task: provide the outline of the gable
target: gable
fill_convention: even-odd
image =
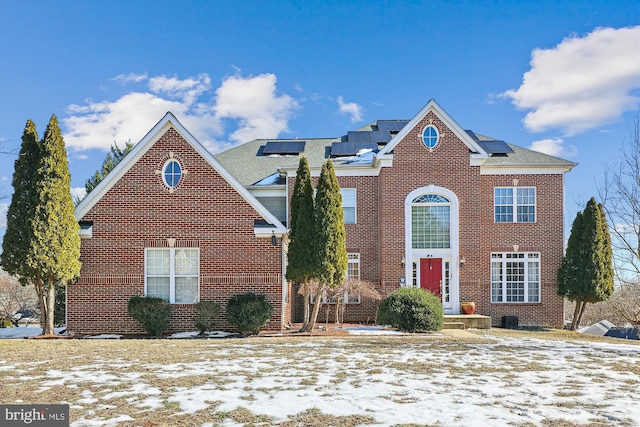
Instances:
[[[206,163],[215,172],[246,202],[254,209],[261,218],[260,224],[254,227],[254,233],[259,236],[271,236],[273,232],[278,235],[286,234],[286,227],[272,214],[231,175],[181,124],[172,113],[168,112],[131,151],[117,166],[75,209],[76,220],[82,220],[91,210],[128,172],[132,170],[157,143],[170,132],[175,132],[177,136],[192,148]],[[171,157],[170,151],[166,156]],[[159,173],[156,168],[155,174]],[[189,173],[188,169],[184,172]]]
[[[475,140],[447,113],[439,105],[434,99],[431,99],[384,147],[378,153],[377,158],[384,164],[393,160],[393,152],[398,144],[411,134],[417,132],[422,135],[424,128],[429,124],[424,120],[428,115],[432,115],[443,124],[446,129],[438,130],[439,132],[444,133],[448,131],[453,133],[453,135],[465,145],[469,152],[470,160],[470,165],[480,165],[484,159],[489,157],[488,153],[483,146]]]

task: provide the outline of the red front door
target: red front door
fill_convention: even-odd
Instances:
[[[431,292],[437,296],[441,296],[442,266],[442,258],[422,258],[420,261],[420,287]]]

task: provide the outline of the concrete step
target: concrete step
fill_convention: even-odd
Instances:
[[[491,317],[474,314],[472,315],[466,315],[462,314],[460,315],[445,315],[444,318],[445,323],[463,323],[465,329],[469,328],[478,329],[491,329]]]
[[[444,322],[443,327],[443,329],[465,329],[465,325],[464,322]]]

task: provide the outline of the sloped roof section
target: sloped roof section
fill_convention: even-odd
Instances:
[[[114,168],[100,184],[79,203],[75,210],[76,219],[81,220],[91,209],[138,160],[171,128],[175,129],[223,178],[233,188],[250,204],[267,223],[272,225],[272,230],[278,234],[284,234],[287,230],[285,226],[270,212],[240,183],[237,178],[224,167],[178,120],[171,112],[167,112],[165,116],[137,143],[127,156]]]
[[[568,171],[577,164],[560,158],[529,150],[488,136],[462,129],[432,98],[412,120],[377,120],[335,138],[302,138],[305,142],[304,150],[299,153],[264,155],[264,148],[268,143],[281,142],[285,144],[297,141],[297,139],[257,139],[232,148],[214,156],[245,187],[260,185],[284,185],[281,180],[275,180],[272,175],[278,171],[289,173],[298,166],[300,156],[304,155],[308,159],[312,174],[330,157],[336,167],[336,172],[357,175],[361,173],[372,173],[371,168],[376,168],[393,158],[393,148],[432,110],[464,143],[468,147],[470,159],[473,165],[481,167],[481,173],[559,173]],[[388,143],[381,142],[353,143],[350,136],[367,137],[369,141],[373,135],[379,134],[381,126],[386,131],[385,135],[391,134],[391,139]]]

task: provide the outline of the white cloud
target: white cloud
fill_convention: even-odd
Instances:
[[[245,78],[239,75],[226,78],[215,92],[215,99],[204,102],[199,100],[212,91],[210,76],[205,73],[182,80],[176,77],[154,76],[149,78],[146,74],[116,76],[115,80],[123,82],[135,82],[148,79],[148,91],[129,93],[113,101],[109,100],[97,101],[89,100],[83,105],[71,105],[67,107],[68,117],[61,119],[66,144],[69,149],[76,152],[95,148],[107,151],[113,142],[122,143],[129,140],[137,142],[162,118],[167,111],[171,111],[212,153],[230,145],[225,140],[224,119],[238,119],[237,129],[227,137],[233,142],[243,142],[259,137],[272,138],[288,130],[288,122],[299,103],[288,95],[276,95],[276,75],[268,74]]]
[[[176,77],[169,78],[164,76],[153,77],[149,79],[149,87],[152,92],[157,93],[164,93],[172,99],[181,99],[184,103],[192,105],[198,97],[211,88],[209,75],[202,73],[196,78],[188,78],[182,81]]]
[[[86,195],[86,189],[83,187],[73,187],[70,189],[71,193],[72,199],[75,200],[81,201]]]
[[[135,142],[141,139],[167,111],[171,111],[175,114],[184,114],[187,110],[187,106],[177,101],[166,100],[150,93],[132,92],[114,101],[93,102],[88,99],[86,106],[71,105],[66,109],[70,116],[61,120],[65,129],[64,138],[68,149],[81,151],[86,149],[99,148],[107,151],[114,142],[122,143],[130,139]]]
[[[147,79],[148,75],[146,71],[142,74],[131,73],[127,74],[121,74],[114,77],[111,80],[117,81],[121,83],[121,84],[125,84],[131,82],[139,83]]]
[[[230,118],[239,120],[239,128],[228,137],[233,141],[238,142],[245,142],[257,138],[274,138],[282,132],[288,131],[288,122],[300,105],[295,99],[287,95],[277,95],[276,90],[277,77],[273,74],[263,74],[253,77],[244,78],[238,75],[225,78],[220,86],[216,91],[216,104],[214,108],[216,117],[220,119]]]
[[[532,52],[531,69],[523,75],[523,84],[516,90],[508,90],[500,95],[511,100],[520,109],[533,110],[524,117],[524,124],[530,130],[536,132],[551,129],[560,129],[567,135],[573,135],[614,121],[626,111],[636,109],[640,104],[640,98],[633,93],[640,88],[640,26],[619,29],[607,28],[599,28],[583,37],[573,36],[566,38],[554,48],[546,49],[536,49]]]
[[[565,146],[563,139],[559,138],[552,138],[548,139],[545,139],[532,142],[529,148],[532,150],[540,152],[554,156],[563,157],[572,157],[577,155],[578,151],[576,147],[572,145]]]
[[[339,108],[340,113],[350,115],[351,117],[351,122],[354,123],[358,122],[362,120],[363,108],[356,103],[351,102],[345,103],[342,96],[338,96],[337,100]]]
[[[6,229],[7,225],[7,215],[8,211],[9,203],[3,202],[1,203],[0,204],[0,229]]]

